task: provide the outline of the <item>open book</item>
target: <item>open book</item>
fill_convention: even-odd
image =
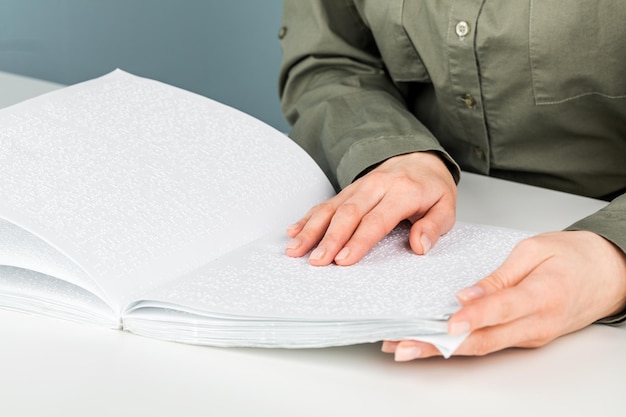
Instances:
[[[329,182],[311,158],[283,134],[248,115],[204,97],[164,84],[117,70],[105,76],[40,96],[0,111],[0,307],[123,329],[137,334],[174,341],[220,346],[319,347],[411,338],[433,342],[448,356],[463,339],[445,336],[446,320],[458,307],[453,294],[492,271],[526,233],[470,224],[458,224],[425,256],[413,255],[408,246],[408,228],[402,224],[359,263],[350,267],[313,267],[305,260],[285,256],[285,228],[303,215],[309,208],[335,194]]]

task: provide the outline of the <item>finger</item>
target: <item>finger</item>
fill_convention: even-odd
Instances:
[[[336,254],[334,261],[339,265],[346,266],[351,265],[361,260],[372,247],[394,228],[389,226],[387,221],[377,212],[370,212],[363,217],[352,237],[348,240],[342,250]]]
[[[336,209],[335,203],[332,199],[313,207],[308,214],[295,224],[288,228],[288,232],[298,230],[297,234],[293,235],[291,240],[288,243],[285,251],[288,256],[299,257],[305,254],[314,246],[319,242],[327,228]]]
[[[412,340],[404,340],[406,341],[395,342],[394,348],[393,352],[388,352],[384,350],[382,351],[388,353],[394,353],[394,360],[398,362],[405,362],[420,358],[424,358],[436,356],[442,356],[440,351],[433,345],[423,342]]]
[[[555,327],[552,322],[538,316],[527,316],[520,319],[501,325],[489,327],[472,332],[455,352],[454,356],[481,356],[508,348],[514,347],[521,348],[534,348],[542,346],[557,338],[559,334],[564,334]]]
[[[341,250],[344,256],[349,254],[350,248],[345,247],[346,243],[353,237],[356,230],[365,222],[384,194],[376,189],[369,191],[366,189],[349,198],[337,208],[324,234],[317,247],[311,254],[309,258],[310,263],[317,266],[330,264],[336,257]],[[378,240],[384,236],[383,234]]]
[[[287,255],[294,257],[299,257],[305,254],[320,241],[337,209],[345,201],[351,197],[352,193],[351,187],[348,187],[338,194],[326,201],[315,206],[308,211],[305,216],[287,228],[287,234],[291,239],[288,243],[286,249]]]
[[[377,204],[367,213],[363,215],[353,234],[333,261],[340,265],[351,265],[358,261],[378,242],[402,221],[412,216],[417,212],[420,213],[430,208],[430,203],[421,200],[422,196],[403,183],[398,182],[393,189],[383,195]]]
[[[505,324],[476,330],[470,334],[454,353],[453,356],[483,356],[498,351],[513,347],[524,348],[534,348],[542,346],[555,339],[559,333],[549,323],[535,316],[528,316]],[[393,349],[382,350],[387,353],[394,353],[394,360],[401,362],[438,356],[442,356],[440,351],[431,344],[410,340],[393,342]]]
[[[381,348],[381,351],[385,353],[394,353],[397,347],[400,342],[396,341],[383,341]]]
[[[542,303],[545,297],[536,296],[536,292],[526,286],[515,286],[517,287],[508,288],[480,298],[469,304],[465,305],[450,318],[448,322],[448,333],[451,335],[458,335],[487,327],[505,324],[526,316],[530,316],[534,315],[542,310]]]
[[[524,240],[517,244],[505,261],[492,273],[478,282],[473,286],[462,290],[457,293],[457,299],[463,305],[483,296],[490,294],[503,289],[513,287],[519,283],[540,265],[552,256],[549,252],[539,250],[535,239],[531,238]]]
[[[343,250],[342,255],[349,255],[350,248],[345,247],[346,243],[350,240],[363,221],[367,221],[369,214],[376,206],[384,195],[376,189],[368,190],[366,189],[346,200],[336,211],[324,235],[315,251],[312,253],[309,259],[310,263],[314,265],[326,265],[330,263],[335,259],[339,252]],[[340,259],[348,258],[348,256],[342,256]]]
[[[291,225],[286,229],[286,233],[288,237],[293,238],[295,238],[300,232],[308,220],[308,218],[302,218],[297,222]]]
[[[335,256],[334,261],[339,265],[345,266],[354,264],[364,257],[367,252],[393,229],[404,218],[395,213],[391,213],[386,210],[377,207],[362,217],[356,229],[341,251]]]
[[[289,237],[295,237],[304,227],[311,218],[320,208],[324,209],[329,204],[333,206],[337,205],[332,203],[340,198],[339,194],[322,203],[318,204],[313,207],[299,220],[295,223],[291,225],[287,229],[287,233]]]
[[[452,355],[455,356],[482,356],[511,347],[524,347],[528,348],[541,346],[549,341],[541,338],[538,333],[536,335],[530,332],[527,320],[522,319],[505,325],[492,327],[484,329],[480,329],[470,334]],[[396,342],[393,352],[395,361],[402,362],[433,357],[442,356],[440,351],[432,345],[422,342],[408,340],[406,341]]]
[[[454,204],[450,204],[445,201],[440,201],[432,207],[420,218],[414,221],[409,234],[409,242],[412,249],[416,254],[423,255],[427,253],[436,243],[441,236],[451,230],[455,222],[455,209]]]

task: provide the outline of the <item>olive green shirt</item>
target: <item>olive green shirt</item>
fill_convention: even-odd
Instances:
[[[293,127],[290,136],[314,157],[338,189],[346,186],[367,169],[392,156],[410,152],[430,150],[440,152],[458,181],[461,169],[586,196],[612,200],[606,208],[569,227],[594,231],[626,250],[626,48],[626,0],[526,0],[504,1],[468,0],[285,0],[280,34],[283,56],[280,77],[280,91],[284,114]]]

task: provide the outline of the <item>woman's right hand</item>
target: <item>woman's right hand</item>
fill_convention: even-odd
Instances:
[[[450,230],[455,223],[456,203],[456,184],[446,165],[435,152],[415,152],[390,158],[371,171],[348,186],[334,197],[314,207],[299,221],[286,230],[290,239],[286,249],[286,254],[293,257],[301,257],[313,249],[309,257],[310,264],[318,266],[328,265],[334,261],[337,265],[351,265],[357,262],[379,241],[403,220],[408,219],[412,224],[409,237],[410,246],[416,254],[425,254],[437,241],[440,236]]]

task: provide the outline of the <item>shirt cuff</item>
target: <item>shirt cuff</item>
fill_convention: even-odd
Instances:
[[[626,309],[623,310],[623,311],[615,315],[610,316],[599,320],[594,323],[600,324],[615,325],[623,324],[626,320]]]
[[[361,140],[351,145],[340,161],[337,170],[337,179],[341,188],[345,187],[372,168],[389,158],[400,155],[414,152],[425,151],[433,151],[438,153],[450,171],[456,183],[458,183],[460,176],[460,168],[444,149],[433,144],[430,140],[428,144],[421,143],[414,134],[405,136],[387,136],[375,137]]]

